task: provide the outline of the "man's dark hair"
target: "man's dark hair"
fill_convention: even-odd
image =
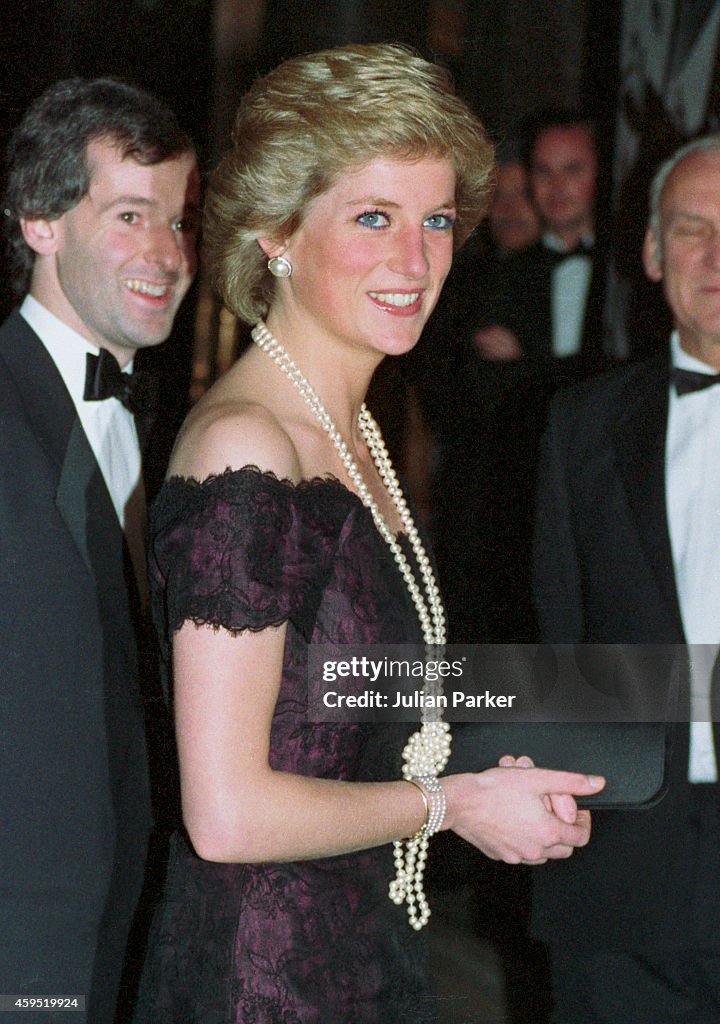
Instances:
[[[592,118],[585,111],[560,108],[551,108],[539,112],[527,118],[523,124],[524,149],[523,159],[527,169],[531,170],[534,151],[539,137],[547,131],[553,129],[571,128],[580,127],[585,129],[592,145],[596,148],[595,126]]]
[[[4,211],[13,286],[20,296],[28,290],[35,255],[23,239],[20,218],[56,219],[79,202],[90,188],[90,168],[87,161],[87,147],[91,141],[106,140],[116,145],[123,158],[131,157],[141,164],[153,165],[194,150],[192,143],[181,129],[173,112],[162,102],[147,92],[122,81],[110,78],[91,80],[75,78],[55,83],[34,101],[11,136],[7,153],[7,183]]]

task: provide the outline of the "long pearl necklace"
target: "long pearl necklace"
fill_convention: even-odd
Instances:
[[[397,511],[411,545],[422,579],[424,595],[399,543],[387,524],[343,438],[315,391],[292,359],[263,323],[259,322],[252,331],[253,341],[269,356],[292,383],[328,435],[361,500],[370,512],[376,527],[391,551],[417,612],[426,648],[437,649],[446,643],[445,614],[430,562],[400,486],[378,426],[366,406],[362,405],[358,419],[358,426],[382,481]],[[389,897],[399,906],[406,901],[409,923],[418,931],[429,919],[430,909],[424,894],[423,879],[428,847],[427,829],[421,829],[415,836],[393,842],[396,878],[390,883]],[[404,749],[402,773],[406,779],[422,776],[436,778],[445,767],[449,758],[451,741],[449,724],[443,721],[440,707],[423,708],[420,729],[413,733]],[[424,702],[439,705],[439,701]]]

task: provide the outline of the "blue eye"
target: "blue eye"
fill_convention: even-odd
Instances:
[[[424,222],[424,226],[434,230],[449,230],[453,228],[454,224],[454,219],[452,216],[445,214],[436,214],[427,218]]]
[[[389,226],[389,219],[387,215],[378,210],[370,210],[363,213],[357,218],[357,222],[363,226],[373,229],[379,229]]]

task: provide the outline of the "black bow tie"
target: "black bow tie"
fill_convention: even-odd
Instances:
[[[155,410],[155,390],[151,378],[144,372],[123,373],[115,357],[107,349],[100,349],[99,355],[87,354],[85,387],[83,396],[86,401],[101,401],[114,397],[136,416],[151,416]]]
[[[676,390],[677,395],[681,396],[705,389],[712,386],[720,383],[720,374],[716,375],[710,374],[673,367],[671,377]]]
[[[555,263],[560,263],[569,258],[579,256],[592,256],[593,252],[593,246],[584,242],[580,241],[576,246],[569,250],[560,251],[545,245],[545,250],[552,258]]]

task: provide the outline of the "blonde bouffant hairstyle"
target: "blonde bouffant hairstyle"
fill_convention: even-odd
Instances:
[[[212,175],[206,201],[205,224],[206,253],[215,286],[228,308],[248,324],[266,316],[272,300],[274,283],[258,240],[268,238],[281,245],[301,224],[311,202],[333,185],[344,172],[358,169],[378,156],[415,161],[428,156],[449,158],[455,169],[457,214],[453,240],[457,249],[480,221],[488,206],[492,182],[493,149],[480,122],[454,93],[446,71],[396,43],[346,46],[290,59],[253,85],[240,104],[233,134],[233,146]]]

